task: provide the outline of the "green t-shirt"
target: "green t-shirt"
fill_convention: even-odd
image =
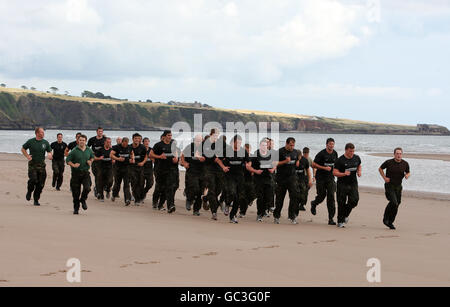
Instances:
[[[36,138],[32,138],[27,141],[23,146],[24,150],[29,150],[29,153],[32,157],[32,161],[40,163],[45,162],[45,152],[51,152],[51,148],[49,142],[44,139],[38,141]]]
[[[66,159],[66,161],[67,165],[70,161],[71,162],[75,164],[79,163],[81,165],[77,168],[72,167],[72,171],[89,171],[90,167],[87,163],[87,161],[92,159],[94,158],[94,154],[92,150],[88,147],[83,151],[77,146],[71,151]]]

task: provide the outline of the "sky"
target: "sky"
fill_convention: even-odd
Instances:
[[[0,83],[17,88],[23,85],[46,91],[53,86],[76,96],[87,90],[129,100],[178,101],[199,101],[219,108],[258,110],[361,120],[374,122],[404,124],[431,123],[450,127],[450,100],[450,0],[180,0],[22,0],[18,1],[0,0]]]

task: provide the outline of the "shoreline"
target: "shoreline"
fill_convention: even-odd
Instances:
[[[443,134],[431,133],[427,134],[421,133],[392,133],[388,132],[384,133],[369,133],[350,131],[346,132],[340,131],[308,131],[286,130],[279,130],[278,133],[291,133],[310,134],[331,135],[329,134],[338,135],[370,135],[379,136],[392,135],[403,136],[407,135],[416,136],[439,136],[446,137],[450,136],[450,134]],[[151,128],[142,129],[114,128],[104,128],[110,131],[120,131],[133,132],[140,131],[159,132],[172,129],[168,127],[167,128],[157,127],[153,127]],[[65,131],[95,131],[97,128],[65,128],[49,127],[44,130]],[[33,131],[33,129],[17,128],[14,129],[0,128],[0,131]],[[271,133],[272,132],[269,128],[267,131]],[[227,133],[226,129],[223,132]],[[207,134],[207,131],[202,132]]]
[[[409,153],[404,153],[403,156],[404,159],[418,159],[435,160],[446,161],[450,161],[450,154],[437,154],[417,153],[413,153],[407,154]],[[367,155],[378,157],[382,157],[393,158],[393,153],[367,153]]]
[[[405,197],[409,197],[419,199],[429,200],[448,201],[450,200],[450,193],[433,192],[412,190],[403,190],[402,194],[404,198]],[[384,188],[381,183],[379,187],[359,185],[359,193],[366,193],[380,195],[384,195]],[[16,153],[8,153],[0,152],[0,162],[7,161],[22,161],[26,162],[22,154]],[[180,169],[180,172],[184,173],[185,171],[184,169]],[[50,161],[46,160],[46,162],[48,165]]]

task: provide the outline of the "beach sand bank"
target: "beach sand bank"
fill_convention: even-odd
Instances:
[[[381,286],[450,286],[450,226],[449,221],[450,201],[416,197],[404,197],[396,223],[397,231],[391,231],[382,224],[382,217],[387,201],[380,190],[361,189],[359,206],[352,213],[348,227],[343,229],[327,225],[326,203],[319,205],[317,217],[308,212],[301,213],[299,225],[290,225],[287,220],[287,199],[283,210],[281,225],[275,225],[272,218],[257,224],[255,205],[250,208],[247,216],[236,225],[229,223],[227,217],[219,212],[219,222],[211,221],[209,213],[202,210],[199,218],[184,209],[184,175],[183,171],[176,197],[177,212],[172,215],[152,210],[150,201],[139,207],[124,207],[122,198],[113,203],[109,199],[104,203],[97,202],[91,193],[88,202],[89,209],[78,217],[72,214],[72,201],[69,186],[70,170],[66,166],[65,181],[60,193],[51,188],[51,162],[47,162],[47,181],[41,200],[41,207],[35,207],[25,200],[27,176],[27,164],[25,158],[12,154],[0,154],[0,166],[2,170],[0,181],[0,239],[1,245],[0,286],[73,286],[66,281],[66,263],[69,258],[78,258],[81,262],[82,286],[265,286],[370,286],[366,279],[368,258],[378,258],[381,262]],[[315,195],[314,187],[310,193],[310,201]]]

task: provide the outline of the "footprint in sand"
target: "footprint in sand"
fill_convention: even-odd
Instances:
[[[424,236],[429,236],[427,237],[437,235],[440,233],[428,233],[424,234]]]
[[[301,242],[297,242],[298,245],[303,245],[303,243]]]
[[[92,271],[88,270],[83,270],[80,272],[87,273],[92,273]]]
[[[196,259],[200,258],[200,256],[193,256],[192,258]]]
[[[16,195],[16,198],[18,199],[22,198],[18,195]]]
[[[7,283],[10,281],[6,280],[0,280],[0,283]]]
[[[236,251],[242,251],[242,249],[236,249]]]
[[[184,258],[180,257],[176,257],[176,259],[182,260]]]
[[[4,194],[9,195],[10,195],[10,192],[7,192]]]
[[[273,245],[271,246],[261,247],[267,249],[279,248],[280,246],[277,245]]]
[[[215,256],[219,253],[215,252],[209,252],[201,255],[205,256]]]
[[[323,243],[333,243],[338,241],[336,240],[332,239],[334,240],[330,240],[320,241]]]
[[[42,276],[46,276],[47,277],[54,276],[58,273],[52,272],[51,273],[43,274],[40,275]]]
[[[132,264],[123,264],[125,265],[121,265],[120,268],[126,268],[130,266],[132,266]]]
[[[394,235],[390,235],[388,236],[379,236],[375,237],[375,239],[379,239],[390,238],[397,238],[400,236]]]
[[[366,237],[362,237],[359,239],[368,239]]]

